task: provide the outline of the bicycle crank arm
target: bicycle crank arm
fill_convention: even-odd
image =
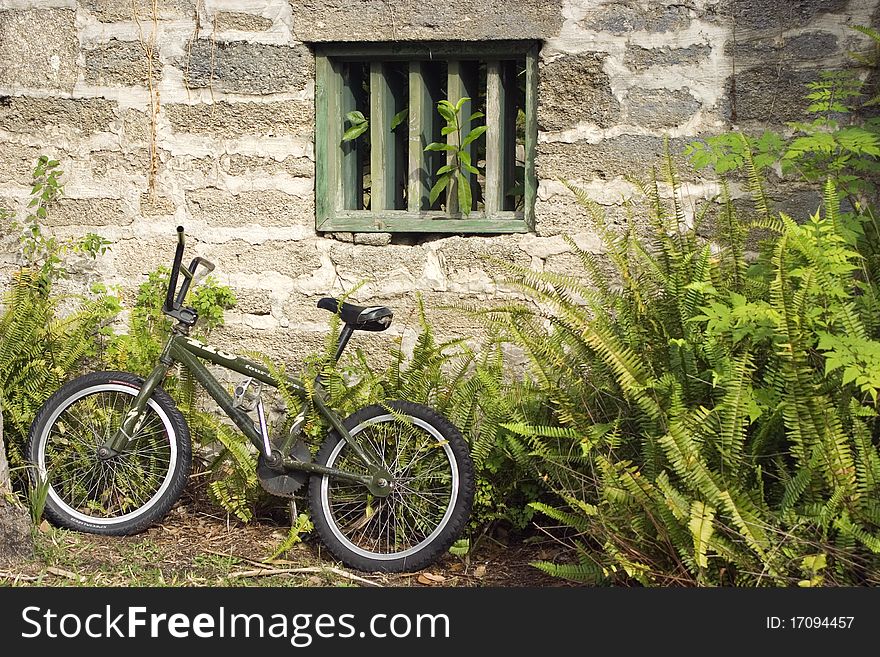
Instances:
[[[282,463],[285,470],[307,471],[311,474],[326,475],[331,477],[362,484],[370,490],[375,496],[384,497],[389,495],[393,489],[393,482],[389,474],[382,471],[372,475],[361,475],[321,465],[316,463],[300,461],[295,459],[285,458]]]

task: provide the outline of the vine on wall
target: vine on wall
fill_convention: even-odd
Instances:
[[[157,137],[157,127],[158,117],[161,107],[160,93],[154,75],[154,66],[157,54],[158,14],[158,0],[150,0],[150,16],[151,28],[149,36],[145,37],[143,27],[138,10],[133,0],[132,5],[133,16],[138,28],[139,41],[144,52],[147,62],[147,86],[150,98],[149,119],[149,154],[148,177],[148,192],[151,198],[156,198],[156,181],[159,165]]]

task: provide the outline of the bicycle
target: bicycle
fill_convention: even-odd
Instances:
[[[361,408],[343,420],[330,406],[319,374],[311,386],[286,374],[283,381],[276,380],[267,367],[189,337],[199,315],[184,304],[189,288],[215,269],[205,258],[195,257],[187,268],[182,263],[185,240],[183,227],[177,226],[178,240],[162,312],[176,321],[157,363],[146,378],[123,372],[107,371],[85,374],[66,383],[46,401],[31,426],[27,452],[38,476],[48,485],[44,515],[54,524],[79,531],[110,535],[136,534],[162,519],[183,493],[192,465],[191,437],[185,418],[160,384],[176,364],[182,364],[259,452],[257,473],[264,488],[274,495],[290,498],[308,481],[308,501],[312,522],[323,543],[340,562],[362,571],[398,572],[420,570],[437,560],[459,536],[469,518],[474,495],[474,470],[467,443],[455,426],[433,408],[401,399]],[[337,363],[355,330],[382,331],[389,327],[393,314],[386,306],[361,307],[325,296],[317,307],[339,314],[342,324],[334,354]],[[263,386],[278,389],[282,384],[303,403],[285,435],[270,439],[261,392]],[[303,431],[306,418],[314,409],[331,427],[313,459]],[[230,394],[201,361],[206,361],[245,377]],[[247,413],[256,410],[256,421]]]

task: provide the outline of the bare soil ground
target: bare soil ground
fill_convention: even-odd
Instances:
[[[447,554],[433,566],[420,572],[399,574],[370,574],[353,571],[332,559],[313,533],[278,558],[267,560],[287,536],[289,526],[279,519],[261,518],[246,523],[217,515],[216,509],[191,498],[174,508],[163,522],[138,535],[123,537],[104,537],[54,528],[43,522],[37,535],[34,560],[0,568],[0,586],[367,586],[540,587],[571,586],[570,582],[546,576],[529,562],[561,558],[560,544],[538,533],[530,538],[508,538],[502,533],[480,539],[465,558]]]

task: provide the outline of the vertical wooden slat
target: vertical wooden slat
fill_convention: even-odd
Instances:
[[[503,144],[502,177],[502,189],[501,210],[515,210],[516,200],[511,193],[516,183],[517,113],[518,108],[523,106],[524,100],[519,92],[517,77],[517,62],[513,60],[502,61],[501,70],[502,85],[505,91],[505,104],[503,108],[504,116],[504,130],[502,134]]]
[[[389,123],[394,119],[389,119],[388,131],[393,155],[393,167],[386,179],[393,185],[391,194],[392,200],[392,209],[406,210],[406,191],[408,186],[409,168],[409,162],[408,158],[409,144],[408,122],[399,123],[392,131]],[[409,69],[408,64],[396,64],[391,67],[386,67],[385,76],[392,94],[389,113],[392,118],[409,106]]]
[[[507,122],[506,102],[501,63],[495,60],[487,62],[486,123],[488,127],[486,134],[486,160],[484,201],[487,216],[491,216],[503,208],[504,180],[505,148],[505,136],[510,129]]]
[[[524,219],[529,230],[535,231],[535,218],[534,207],[537,190],[537,183],[535,167],[535,157],[538,132],[537,121],[538,49],[533,47],[526,56],[525,146],[524,201]]]
[[[426,78],[426,71],[420,61],[412,61],[409,67],[409,119],[408,180],[407,209],[411,212],[417,212],[423,209],[428,209],[430,188],[429,180],[433,172],[428,171],[428,161],[424,148],[432,141],[434,112],[432,99]]]
[[[325,158],[318,158],[316,165],[316,211],[318,223],[334,216],[337,210],[342,209],[342,192],[339,175],[341,150],[339,146],[341,135],[339,119],[339,104],[341,89],[341,80],[334,64],[328,57],[318,57],[316,61],[318,83],[316,87],[316,150],[325,154]]]
[[[363,168],[361,162],[361,150],[364,138],[360,137],[356,139],[341,143],[340,178],[342,193],[342,209],[362,209],[361,201],[363,182]],[[357,99],[362,83],[360,68],[352,64],[342,64],[343,69],[340,73],[341,84],[339,113],[337,121],[344,124],[346,113],[357,109]]]
[[[394,113],[394,99],[383,69],[383,63],[373,61],[370,65],[370,101],[371,193],[370,210],[377,211],[394,208],[395,195],[394,180],[395,164],[393,143],[389,126]]]

